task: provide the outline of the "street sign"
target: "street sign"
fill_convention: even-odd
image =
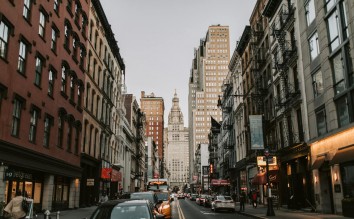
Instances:
[[[87,181],[86,185],[89,186],[94,186],[94,179],[87,179]]]

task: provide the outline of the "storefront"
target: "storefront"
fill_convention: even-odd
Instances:
[[[281,180],[279,184],[279,197],[280,205],[286,205],[292,209],[297,209],[311,207],[313,200],[311,180],[310,158],[310,148],[307,144],[303,143],[298,145],[293,146],[284,148],[278,151],[279,156],[278,158],[280,162],[279,163],[280,176]]]
[[[352,136],[354,136],[354,129],[353,127],[312,143],[311,146],[311,158],[313,179],[315,203],[316,207],[319,212],[341,214],[348,216],[354,217],[354,213],[353,209],[354,203],[354,141]]]
[[[95,205],[99,200],[100,171],[99,173],[100,167],[100,161],[92,157],[85,154],[82,154],[81,159],[82,177],[80,187],[80,207],[85,207]]]
[[[43,184],[43,177],[40,172],[36,172],[31,170],[26,169],[12,166],[7,167],[9,168],[4,169],[5,194],[5,202],[8,203],[15,195],[17,191],[23,192],[23,195],[34,200],[34,209],[37,210],[42,208],[41,203],[42,192]]]

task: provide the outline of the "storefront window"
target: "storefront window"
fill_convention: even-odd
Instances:
[[[42,185],[41,183],[35,183],[34,196],[33,195],[34,203],[40,203],[41,194],[42,188],[41,189]]]
[[[28,198],[32,198],[33,186],[32,182],[30,182],[26,181],[25,184],[25,191],[28,197]]]
[[[343,195],[345,198],[350,197],[350,198],[354,197],[354,163],[352,163],[350,164],[341,166],[341,172],[343,191]]]

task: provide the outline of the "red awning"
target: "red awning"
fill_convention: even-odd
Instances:
[[[110,179],[110,175],[112,171],[112,168],[102,168],[101,171],[101,178],[104,179]]]
[[[211,181],[211,185],[214,186],[226,186],[230,185],[230,184],[229,180],[223,179],[212,179]]]
[[[252,184],[255,185],[263,185],[267,183],[267,176],[266,172],[262,172],[264,173],[260,173],[256,174],[252,180]],[[269,173],[269,182],[272,183],[278,183],[279,181],[279,177],[278,170],[270,170]]]

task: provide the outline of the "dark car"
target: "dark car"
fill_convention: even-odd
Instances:
[[[214,196],[208,195],[207,195],[204,202],[204,207],[211,207],[212,200],[213,202],[214,200]]]
[[[155,192],[150,191],[148,192],[134,192],[130,194],[130,199],[149,200],[153,205],[159,204],[158,203],[158,198]]]
[[[118,219],[133,219],[137,218],[154,219],[162,219],[165,217],[162,215],[154,215],[154,211],[153,207],[148,200],[138,200],[122,199],[114,200],[103,203],[94,211],[90,218],[91,219],[109,219],[113,218]]]

